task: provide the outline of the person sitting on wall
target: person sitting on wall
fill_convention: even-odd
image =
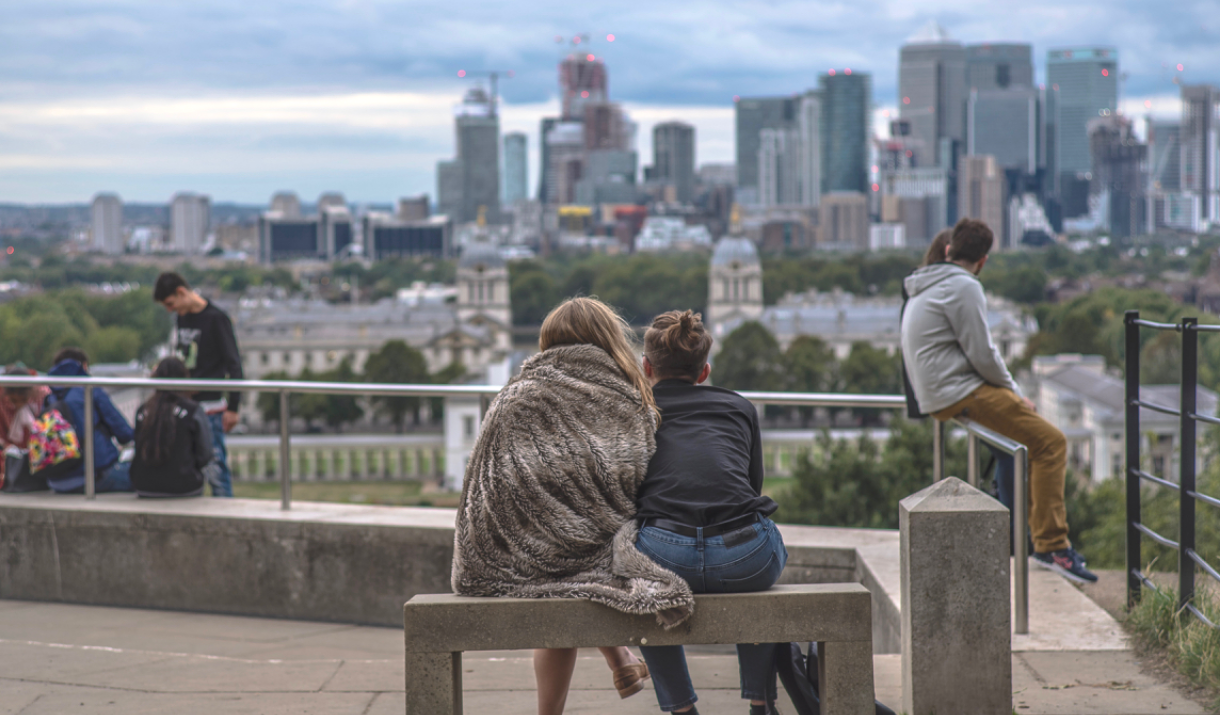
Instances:
[[[1062,432],[1035,411],[1033,402],[1023,396],[993,342],[988,325],[986,299],[979,278],[995,239],[990,228],[979,220],[964,218],[954,226],[946,262],[923,267],[906,278],[903,286],[910,297],[902,316],[901,339],[903,358],[920,410],[943,422],[961,416],[1027,446],[1030,459],[1028,526],[1035,546],[1034,562],[1080,583],[1097,581],[1069,540],[1065,501],[1066,439]]]
[[[202,495],[210,470],[216,469],[210,422],[204,409],[180,391],[159,390],[138,409],[135,420],[135,452],[130,471],[131,481],[139,497],[182,497]],[[186,379],[189,374],[185,364],[177,357],[166,357],[157,364],[152,377],[166,379]]]
[[[113,441],[125,446],[133,441],[134,433],[126,419],[117,409],[104,389],[96,386],[93,390],[93,410],[95,492],[132,492],[129,470],[131,462],[121,462],[119,452]],[[70,423],[83,444],[84,436],[84,387],[54,386],[46,402],[47,407],[57,403],[64,408],[60,413]],[[69,377],[88,376],[88,355],[80,348],[68,347],[59,351],[54,358],[54,367],[48,372],[49,376]],[[47,480],[51,489],[58,493],[83,493],[85,484],[84,464],[78,468],[58,478]]]
[[[37,418],[44,400],[50,391],[46,386],[7,386],[3,388],[3,395],[0,401],[0,449],[14,457],[14,463],[19,465],[24,454],[28,452],[28,444]],[[4,374],[8,376],[34,376],[36,372],[19,363],[5,369]],[[0,456],[0,484],[4,484],[6,477],[6,463],[10,460]]]

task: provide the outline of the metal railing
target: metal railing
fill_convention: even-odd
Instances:
[[[967,419],[959,417],[952,421],[967,432],[967,481],[977,489],[979,480],[979,455],[978,444],[980,440],[1012,456],[1014,460],[1012,521],[1013,525],[1014,583],[1014,633],[1023,635],[1029,633],[1028,609],[1029,605],[1028,568],[1028,447]]]
[[[1158,589],[1141,570],[1141,536],[1146,536],[1161,545],[1177,551],[1179,609],[1184,609],[1209,626],[1218,627],[1194,606],[1195,565],[1220,582],[1220,573],[1196,553],[1196,501],[1220,508],[1220,499],[1198,493],[1196,489],[1197,423],[1220,424],[1220,419],[1214,416],[1197,414],[1198,364],[1198,336],[1200,332],[1220,332],[1220,325],[1199,325],[1196,317],[1183,318],[1180,323],[1159,323],[1140,319],[1138,311],[1127,311],[1125,315],[1125,436],[1127,529],[1126,536],[1127,601],[1130,608],[1140,601],[1142,586]],[[1142,400],[1140,393],[1140,328],[1181,333],[1181,362],[1180,405],[1175,409]],[[1141,464],[1140,408],[1179,418],[1179,479],[1176,484],[1167,478],[1144,471]],[[1157,533],[1141,522],[1141,481],[1147,481],[1176,492],[1179,496],[1179,540],[1175,541]]]
[[[281,509],[291,509],[292,474],[290,394],[307,394],[418,397],[470,397],[479,399],[484,411],[500,389],[494,386],[440,385],[411,385],[290,381],[133,378],[32,376],[0,376],[0,386],[56,386],[84,388],[84,425],[92,425],[94,409],[93,388],[137,388],[199,392],[254,392],[279,394],[279,476],[281,487]],[[747,391],[739,394],[755,404],[795,407],[906,409],[906,398],[901,395],[860,395],[833,393],[799,393]],[[1018,458],[1017,475],[1024,475],[1025,447],[965,419],[955,421],[968,432],[970,454],[976,454],[978,438]],[[1028,596],[1025,560],[1017,558],[1018,592],[1016,622],[1019,633],[1028,633]],[[86,428],[82,434],[86,499],[95,499],[94,431]],[[944,478],[944,424],[933,419],[933,481]],[[1025,499],[1017,498],[1017,528],[1022,535],[1025,529]],[[968,475],[972,485],[977,486],[977,460],[972,460]],[[1025,494],[1025,479],[1015,479],[1015,494]],[[1023,550],[1025,541],[1020,539],[1017,548]]]

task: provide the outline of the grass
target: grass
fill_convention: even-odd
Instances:
[[[294,501],[308,501],[401,506],[420,506],[457,507],[460,495],[447,492],[423,493],[423,483],[411,481],[364,481],[332,482],[294,482],[292,486],[292,497]],[[234,482],[234,496],[242,498],[271,499],[280,500],[280,486],[278,482]]]
[[[1220,629],[1211,628],[1185,609],[1179,609],[1177,593],[1167,588],[1159,591],[1145,590],[1139,604],[1129,611],[1125,623],[1141,646],[1162,649],[1171,663],[1195,685],[1206,688],[1216,696],[1215,707],[1220,708]],[[1220,623],[1220,605],[1208,590],[1198,589],[1192,604],[1213,622]]]

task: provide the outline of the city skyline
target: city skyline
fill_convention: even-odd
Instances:
[[[1179,88],[1170,82],[1180,61],[1185,82],[1220,84],[1220,49],[1207,40],[1220,31],[1220,20],[1192,8],[1161,14],[1134,2],[1097,5],[1034,2],[1012,17],[986,8],[942,3],[832,10],[818,3],[782,4],[755,11],[679,6],[660,11],[632,2],[612,14],[576,15],[573,9],[543,2],[512,14],[500,7],[462,15],[479,18],[478,29],[425,4],[411,4],[419,23],[393,21],[403,10],[368,2],[346,2],[342,9],[308,3],[288,15],[275,3],[257,9],[221,2],[195,27],[198,37],[183,38],[170,26],[187,14],[151,5],[142,9],[104,2],[73,9],[73,20],[63,21],[63,3],[17,2],[10,8],[16,19],[0,35],[8,50],[0,63],[0,201],[37,202],[88,201],[97,191],[115,191],[131,202],[165,200],[177,190],[207,193],[217,201],[264,202],[276,190],[289,189],[306,196],[337,188],[356,201],[390,201],[400,195],[435,194],[435,161],[453,156],[452,109],[476,80],[457,78],[457,70],[515,69],[515,77],[501,81],[501,132],[526,132],[531,149],[538,147],[538,119],[558,112],[554,70],[575,29],[589,31],[589,50],[604,58],[613,74],[611,91],[639,126],[637,152],[651,157],[652,126],[675,119],[695,126],[699,163],[733,162],[733,96],[791,95],[815,87],[819,73],[850,66],[873,75],[873,133],[885,133],[882,113],[896,110],[898,49],[932,19],[965,44],[1006,41],[1032,43],[1036,83],[1045,82],[1048,49],[1092,43],[1115,46],[1128,77],[1121,107],[1137,117],[1150,110],[1160,119],[1180,117]],[[304,40],[324,29],[334,31],[329,41],[310,45]],[[531,188],[538,180],[537,150],[529,155]],[[381,29],[393,26],[401,31],[391,39]],[[351,41],[362,27],[366,42]]]

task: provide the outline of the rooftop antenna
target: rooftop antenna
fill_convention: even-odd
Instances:
[[[515,76],[515,72],[511,70],[471,71],[459,70],[457,75],[461,78],[469,76],[485,76],[489,78],[491,116],[498,116],[498,80],[502,75],[507,79],[511,79]]]

